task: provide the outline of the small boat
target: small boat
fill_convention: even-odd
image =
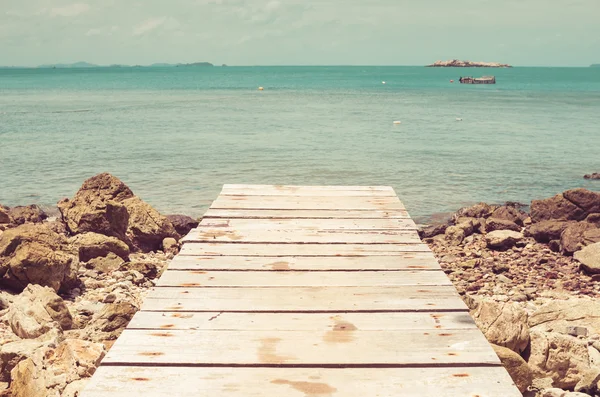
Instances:
[[[462,84],[496,84],[496,81],[495,76],[484,76],[479,78],[475,78],[468,76],[470,77],[460,77],[459,82]]]

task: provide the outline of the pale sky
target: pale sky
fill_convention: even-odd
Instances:
[[[297,0],[0,0],[0,65],[32,65],[84,61],[101,64],[140,64],[208,61],[215,64],[242,65],[423,65],[441,59],[466,59],[476,61],[504,62],[520,66],[585,66],[600,62],[600,0]]]

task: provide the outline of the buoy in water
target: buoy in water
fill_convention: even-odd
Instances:
[[[261,85],[259,88],[258,86],[258,90],[263,91],[264,89]]]
[[[386,84],[386,82],[384,81],[382,81],[382,84]]]
[[[454,80],[450,80],[451,83],[454,83]]]
[[[393,121],[393,124],[397,125],[402,123],[400,122],[402,121]]]
[[[464,119],[460,118],[456,118],[456,121],[461,121]]]

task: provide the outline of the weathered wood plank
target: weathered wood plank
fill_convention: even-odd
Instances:
[[[277,311],[283,312],[356,311],[431,311],[468,310],[452,286],[405,286],[387,287],[288,287],[256,288],[252,287],[238,288],[153,288],[142,305],[142,310],[157,311],[244,311],[254,312]]]
[[[226,218],[231,219],[235,218],[244,219],[410,219],[407,211],[402,209],[394,210],[340,210],[316,209],[312,210],[271,210],[249,209],[219,209],[209,208],[202,217],[205,218]]]
[[[380,331],[364,331],[356,329],[351,323],[340,323],[333,331],[263,331],[221,330],[217,331],[203,330],[125,330],[103,360],[103,364],[134,364],[149,363],[154,364],[215,365],[295,365],[411,365],[454,364],[500,364],[499,359],[479,329],[448,330],[428,332],[422,330]]]
[[[214,255],[241,256],[374,256],[381,255],[388,256],[405,252],[429,252],[428,245],[415,243],[407,244],[289,244],[246,244],[224,243],[196,243],[190,242],[184,244],[179,255],[196,255],[210,256]]]
[[[263,219],[259,220],[253,219],[225,219],[203,218],[198,226],[201,228],[228,228],[240,230],[288,230],[307,229],[330,230],[385,230],[389,229],[396,230],[416,230],[418,226],[410,219]]]
[[[342,210],[390,210],[395,209],[404,210],[404,206],[396,196],[390,197],[338,197],[316,196],[305,197],[251,196],[220,196],[212,203],[211,208],[218,209],[256,209],[289,210],[310,210],[319,209]]]
[[[391,256],[309,257],[271,257],[211,256],[177,256],[168,264],[168,269],[173,270],[229,270],[233,271],[252,270],[274,270],[278,271],[297,270],[322,271],[398,270],[441,270],[441,267],[431,252],[414,252],[412,253],[399,253]]]
[[[325,190],[311,190],[299,189],[295,190],[291,189],[279,190],[275,190],[245,189],[241,188],[239,189],[224,189],[219,196],[274,196],[297,197],[317,196],[328,197],[396,197],[396,195],[393,191],[379,190]]]
[[[275,396],[298,397],[327,397],[334,396],[357,397],[495,397],[521,397],[520,393],[504,369],[500,367],[424,368],[252,368],[227,368],[135,367],[100,367],[83,393],[83,397],[130,397],[135,396],[162,397],[166,394],[179,397],[216,396],[239,397],[262,397]]]
[[[421,241],[416,231],[380,230],[367,230],[363,231],[355,230],[309,230],[305,229],[287,230],[283,229],[277,230],[263,230],[253,229],[239,230],[232,228],[210,228],[200,227],[193,230],[181,240],[185,242],[233,242],[256,243],[314,243],[327,244],[356,243],[371,244],[375,243],[386,244],[420,243]]]
[[[405,271],[401,272],[381,271],[339,272],[315,272],[297,271],[275,272],[262,272],[250,271],[242,272],[220,271],[182,271],[168,270],[161,276],[156,285],[160,287],[288,287],[328,287],[363,286],[391,286],[414,285],[422,286],[445,285],[453,285],[443,271]]]
[[[467,312],[423,313],[397,313],[393,312],[381,313],[344,313],[340,314],[320,313],[251,313],[205,312],[184,313],[176,312],[158,312],[138,311],[128,326],[128,329],[211,330],[281,331],[288,330],[315,330],[327,331],[331,330],[341,323],[351,323],[358,329],[365,331],[384,330],[406,330],[417,329],[435,331],[450,329],[477,329],[475,323]]]
[[[222,190],[224,192],[231,189],[258,190],[263,191],[323,191],[321,190],[330,191],[342,191],[346,192],[351,191],[381,191],[394,192],[393,188],[389,186],[353,186],[331,185],[328,186],[324,185],[317,185],[313,186],[305,185],[269,185],[261,184],[263,185],[247,184],[224,184]]]

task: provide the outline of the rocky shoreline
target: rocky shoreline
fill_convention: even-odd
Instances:
[[[501,360],[524,395],[532,397],[577,397],[600,396],[600,268],[600,194],[583,189],[574,189],[544,200],[533,200],[529,213],[522,211],[519,205],[512,203],[496,206],[483,203],[459,210],[446,222],[421,229],[419,233],[435,254],[444,270],[467,304],[476,323],[494,347]]]
[[[58,202],[60,214],[55,220],[35,205],[10,208],[0,206],[0,397],[26,397],[77,397],[108,350],[140,307],[148,289],[153,286],[168,262],[179,250],[179,239],[199,223],[183,215],[163,216],[133,193],[123,182],[108,174],[100,174],[85,181],[73,198]],[[600,194],[583,189],[574,189],[545,200],[533,200],[528,214],[515,203],[500,205],[479,204],[459,210],[448,221],[420,229],[420,235],[429,246],[471,310],[471,314],[494,348],[517,385],[529,397],[575,397],[600,396],[600,218]]]

